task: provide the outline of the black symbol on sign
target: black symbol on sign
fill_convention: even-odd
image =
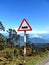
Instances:
[[[29,28],[26,26],[22,26],[22,29]]]

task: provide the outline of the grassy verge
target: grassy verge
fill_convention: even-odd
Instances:
[[[37,65],[35,64],[39,65],[37,64],[43,60],[45,60],[48,54],[49,53],[42,53],[44,54],[34,56],[33,58],[33,56],[29,57],[26,57],[26,64],[24,65]],[[19,65],[19,63],[22,63],[23,65],[22,58],[20,55],[17,59],[16,58],[14,62],[14,59],[11,63],[11,64],[8,65],[15,65],[13,64]]]
[[[49,51],[48,53],[45,53],[41,55],[37,55],[34,57],[28,57],[27,60],[26,65],[38,65],[38,63],[43,62],[41,61],[45,60],[48,56]]]
[[[37,65],[35,64],[39,65],[37,64],[42,61],[43,60],[44,60],[48,57],[49,51],[47,52],[48,51],[44,52],[38,55],[32,56],[28,57],[30,56],[26,56],[26,64],[24,65]],[[13,60],[12,61],[8,61],[10,62],[6,64],[4,63],[8,62],[4,57],[0,57],[0,59],[4,60],[1,62],[0,61],[0,65],[5,65],[3,64],[8,65],[15,65],[13,64],[17,65],[21,64],[19,63],[23,64],[22,58],[23,57],[19,55],[18,57],[13,57]],[[12,50],[11,50],[9,51],[14,51]]]

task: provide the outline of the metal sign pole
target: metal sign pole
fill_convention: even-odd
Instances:
[[[24,31],[24,64],[26,61],[25,62],[26,57],[26,31]]]
[[[26,31],[31,31],[33,29],[31,27],[25,18],[22,20],[22,22],[19,27],[18,30],[19,31],[24,31],[24,57],[23,60],[24,58],[24,63],[26,63]]]

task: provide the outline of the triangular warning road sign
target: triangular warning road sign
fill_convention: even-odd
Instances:
[[[28,22],[27,23],[26,19],[23,19],[21,24],[18,29],[18,31],[31,31],[32,29]]]

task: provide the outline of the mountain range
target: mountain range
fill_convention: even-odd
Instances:
[[[49,43],[49,34],[30,34],[29,37],[30,35],[29,40],[29,42],[30,40],[32,44],[33,42],[36,46],[41,44],[42,45],[48,43]],[[20,45],[24,45],[24,36],[21,36],[20,34],[20,40],[19,41]],[[9,36],[9,34],[7,33],[2,33],[7,39]]]
[[[49,43],[49,40],[38,37],[31,37],[33,38],[29,38],[29,40],[30,42],[35,44],[36,46],[41,45],[48,43]],[[23,44],[24,44],[24,37],[22,35],[20,38],[20,43]]]

